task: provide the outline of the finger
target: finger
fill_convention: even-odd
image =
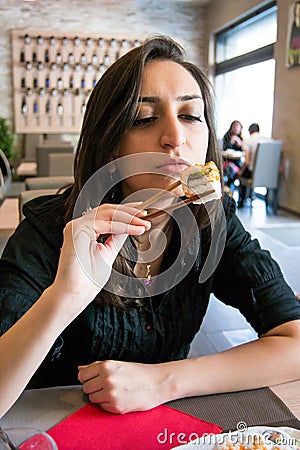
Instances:
[[[141,210],[121,204],[122,205],[102,205],[95,209],[88,214],[95,213],[97,218],[104,220],[109,220],[113,219],[122,221],[123,220],[129,221],[136,217],[144,217],[148,214],[146,210]]]
[[[89,400],[93,403],[98,403],[104,409],[108,410],[109,400],[110,400],[109,397],[108,393],[103,389],[102,390],[98,390],[89,394],[85,392],[89,397]]]
[[[81,219],[81,223],[84,221],[88,225],[92,219],[94,225],[98,232],[109,233],[106,226],[102,231],[101,228],[101,224],[104,224],[105,221],[112,222],[122,222],[138,226],[144,226],[148,231],[151,227],[151,222],[144,219],[147,214],[147,211],[138,211],[133,208],[123,208],[123,205],[115,205],[112,208],[111,205],[105,205],[105,210],[102,204],[100,207],[91,211],[83,217]],[[132,233],[137,233],[133,228]],[[122,232],[126,232],[124,228]],[[99,225],[96,224],[99,220]],[[134,214],[139,214],[139,218],[137,215]]]
[[[100,371],[101,373],[101,368],[98,366],[102,363],[96,362],[86,366],[79,366],[78,369],[79,369],[78,378],[81,383],[83,383],[89,380],[90,379],[94,378],[99,375]]]
[[[129,207],[132,207],[138,209],[139,209],[139,207],[144,203],[141,201],[139,202],[126,202],[121,204],[127,206]]]
[[[94,225],[94,230],[97,236],[104,234],[112,234],[116,235],[120,234],[133,235],[139,235],[143,234],[146,230],[150,229],[151,225],[149,222],[145,221],[140,225],[134,225],[129,223],[110,221],[111,222],[96,221]]]
[[[104,389],[99,391],[89,394],[89,399],[91,403],[95,403],[99,405],[102,409],[111,413],[119,414],[123,414],[129,412],[135,411],[136,409],[135,407],[133,410],[127,399],[125,400],[121,398],[116,397],[115,393]],[[136,410],[142,410],[145,408],[139,408]]]
[[[112,267],[113,264],[117,256],[124,244],[128,236],[127,234],[119,234],[115,235],[109,235],[108,239],[106,239],[105,243],[97,242],[96,240],[94,248],[92,261],[93,267],[100,267],[100,263],[103,268],[105,264],[105,266]]]
[[[140,206],[143,203],[141,202],[131,202],[133,203],[129,203],[111,204],[107,203],[99,205],[90,211],[96,210],[103,211],[101,212],[106,212],[111,209],[112,210],[121,209],[126,210],[131,210],[134,212],[132,213],[141,211]]]
[[[108,237],[104,244],[99,242],[97,245],[98,249],[104,251],[103,247],[105,247],[108,253],[105,259],[108,263],[112,265],[125,242],[127,238],[127,234],[123,235],[112,235]]]
[[[121,409],[117,407],[112,405],[110,401],[94,401],[93,399],[94,394],[90,394],[92,398],[89,398],[92,403],[96,403],[104,410],[111,413],[118,414],[123,414],[129,412],[131,412],[132,411],[126,408],[125,410],[124,407],[121,411]]]
[[[146,223],[147,221],[150,226],[151,224],[147,219],[146,215],[147,216],[144,212],[139,216],[132,214],[132,211],[130,212],[122,210],[115,210],[111,217],[108,220],[119,222],[122,222],[130,224],[139,225],[145,225],[145,221]]]
[[[95,286],[101,289],[107,282],[110,276],[113,264],[119,252],[128,236],[127,234],[115,235],[114,237],[110,236],[105,245],[102,245],[97,242],[94,231],[90,232],[90,231],[83,230],[78,236],[75,243],[75,250],[77,258],[81,268]]]
[[[103,380],[101,376],[96,376],[98,377],[91,378],[81,384],[83,384],[82,388],[84,393],[89,395],[93,394],[97,392],[102,392],[104,388],[104,384]],[[101,400],[103,400],[103,396],[102,395]]]

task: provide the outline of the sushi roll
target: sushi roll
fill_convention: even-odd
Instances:
[[[203,165],[197,164],[189,167],[184,170],[180,173],[181,182],[183,187],[184,194],[188,197],[194,196],[195,194],[199,195],[200,199],[193,202],[199,204],[208,202],[216,199],[220,199],[222,194],[221,192],[220,173],[217,167],[213,161],[211,161]]]

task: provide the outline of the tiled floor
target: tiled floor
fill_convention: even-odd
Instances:
[[[300,217],[295,216],[279,209],[277,215],[266,213],[265,203],[258,198],[253,201],[252,209],[249,205],[238,211],[238,215],[245,227],[253,237],[257,238],[263,248],[268,249],[279,264],[287,281],[295,292],[300,292],[300,279],[299,275],[300,257]],[[255,339],[256,333],[237,310],[224,305],[212,296],[209,307],[200,331],[195,338],[191,347],[190,356],[205,355],[221,351],[244,342]]]
[[[300,292],[300,279],[299,275],[300,257],[300,217],[294,216],[281,210],[275,215],[266,213],[265,203],[261,200],[255,199],[251,208],[247,204],[243,209],[238,210],[238,214],[245,227],[255,237],[260,241],[262,247],[269,250],[280,266],[287,281],[295,292]],[[214,353],[256,338],[256,333],[237,310],[223,304],[212,296],[209,307],[202,326],[191,346],[190,357]],[[0,254],[9,234],[18,221],[17,202],[15,198],[11,198],[1,205],[0,210]],[[17,195],[18,190],[22,189],[23,185],[12,185],[11,190],[12,195]]]

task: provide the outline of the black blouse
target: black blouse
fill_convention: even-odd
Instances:
[[[33,377],[28,387],[33,388],[77,384],[77,366],[87,364],[97,360],[111,359],[147,363],[156,363],[186,358],[190,344],[200,327],[207,308],[211,292],[225,303],[238,308],[257,332],[261,334],[287,321],[300,319],[300,304],[285,281],[277,264],[271,257],[268,251],[262,250],[256,240],[252,240],[235,214],[235,201],[224,195],[223,206],[225,211],[227,232],[225,248],[219,263],[211,276],[205,282],[198,282],[209,247],[209,233],[206,228],[200,231],[200,249],[196,256],[196,261],[192,268],[178,284],[155,298],[146,298],[143,306],[137,308],[131,307],[123,310],[110,305],[103,306],[94,301],[64,330]],[[35,198],[24,206],[25,220],[21,222],[5,248],[0,263],[0,335],[10,328],[34,303],[55,278],[63,235],[62,211],[68,192],[59,195]],[[163,259],[162,272],[176,257],[180,236],[175,226],[170,244]],[[188,241],[190,255],[195,251],[193,245]],[[184,267],[186,261],[180,261],[178,272]]]

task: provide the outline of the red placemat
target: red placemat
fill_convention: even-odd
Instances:
[[[163,405],[147,411],[130,413],[122,415],[108,413],[96,405],[88,404],[52,428],[48,432],[56,442],[59,450],[141,450],[170,449],[178,445],[186,443],[206,433],[218,434],[222,430],[219,426],[199,419],[182,412]]]

